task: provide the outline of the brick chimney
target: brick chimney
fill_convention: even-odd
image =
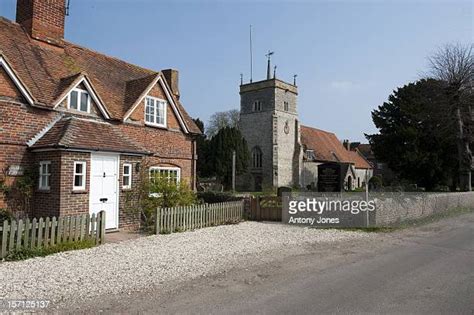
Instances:
[[[65,0],[17,0],[16,22],[20,24],[32,38],[52,44],[62,46],[64,38],[65,14]]]
[[[171,69],[167,69],[161,71],[165,78],[172,91],[172,92],[177,99],[179,99],[180,95],[179,90],[179,73],[177,70]]]

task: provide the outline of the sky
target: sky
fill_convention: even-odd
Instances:
[[[299,119],[302,124],[334,132],[341,139],[366,142],[364,133],[377,133],[371,119],[371,111],[381,105],[395,89],[424,76],[428,70],[427,58],[445,43],[473,43],[474,18],[472,1],[375,1],[297,1],[177,0],[173,1],[139,0],[70,0],[70,14],[66,19],[65,38],[69,41],[153,70],[172,68],[179,70],[181,99],[190,115],[206,122],[214,112],[240,108],[239,90],[240,73],[247,83],[250,77],[249,26],[253,28],[253,81],[266,78],[266,53],[270,50],[275,52],[271,63],[277,65],[277,78],[292,83],[293,75],[297,73]],[[0,0],[0,15],[14,21],[16,0]]]

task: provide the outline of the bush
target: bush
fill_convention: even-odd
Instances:
[[[91,239],[75,242],[68,242],[46,247],[32,248],[34,249],[22,247],[18,250],[15,250],[9,253],[5,258],[6,261],[14,261],[23,260],[35,257],[42,257],[53,254],[61,252],[74,250],[85,249],[93,247],[96,245],[95,241]]]
[[[6,220],[11,220],[13,218],[11,212],[10,212],[6,209],[0,208],[0,224],[1,224]]]
[[[138,186],[125,194],[125,211],[132,214],[140,215],[143,224],[142,227],[146,231],[150,231],[154,228],[156,211],[160,207],[165,207],[188,206],[197,203],[196,194],[190,189],[190,185],[184,181],[178,183],[158,174],[150,179],[149,173],[149,165],[146,164],[141,166],[140,181]]]
[[[383,183],[382,178],[381,178],[378,176],[374,176],[370,178],[369,183],[369,188],[372,189],[380,189],[383,185]]]
[[[242,200],[242,197],[238,197],[228,192],[218,192],[208,191],[204,192],[198,192],[196,197],[204,203],[216,203],[233,201],[237,201]]]

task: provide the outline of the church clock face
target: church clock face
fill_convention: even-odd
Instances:
[[[289,123],[287,120],[285,123],[284,130],[285,134],[289,134]]]

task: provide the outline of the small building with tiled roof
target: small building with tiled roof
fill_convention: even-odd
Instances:
[[[9,208],[19,216],[56,216],[107,211],[107,229],[137,226],[137,217],[126,214],[125,197],[140,185],[140,174],[158,172],[173,180],[184,181],[194,189],[196,180],[196,135],[201,133],[181,103],[177,71],[170,69],[159,71],[149,70],[71,43],[64,39],[65,0],[17,0],[16,23],[0,17],[0,171],[0,180],[12,187],[33,170],[35,174],[35,182],[28,200],[0,194],[0,208]]]
[[[336,162],[345,165],[343,177],[345,189],[350,190],[363,187],[367,181],[373,174],[373,167],[357,149],[351,150],[348,141],[341,142],[334,133],[306,126],[301,126],[301,142],[304,153],[303,156],[302,179],[302,183],[305,187],[310,186],[316,186],[318,179],[318,166],[324,163]]]

